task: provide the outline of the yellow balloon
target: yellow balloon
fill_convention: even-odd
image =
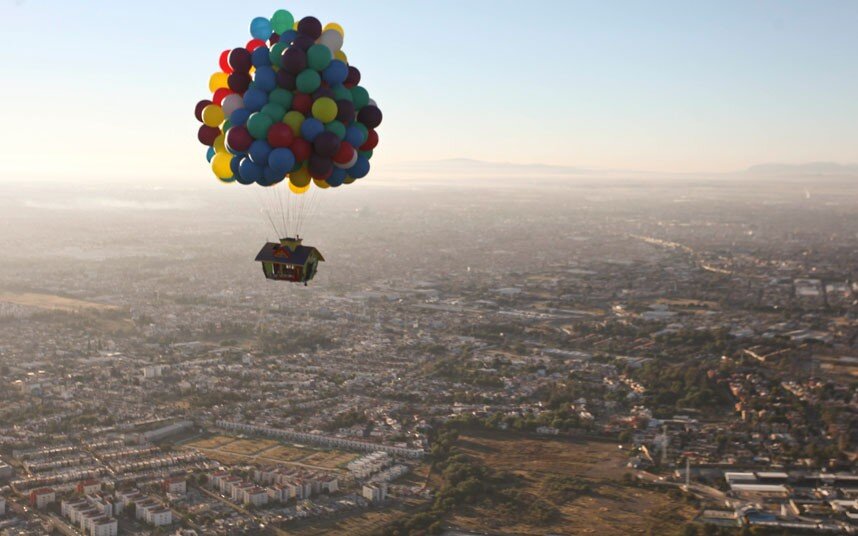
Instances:
[[[212,170],[219,179],[224,180],[233,178],[233,173],[231,166],[232,155],[224,152],[225,153],[216,153],[212,161]]]
[[[297,111],[293,110],[288,112],[287,112],[282,122],[290,126],[292,130],[294,136],[301,136],[301,126],[305,119],[304,115]]]
[[[339,24],[334,22],[332,22],[325,25],[323,30],[327,30],[332,29],[336,31],[341,35],[344,37],[344,31],[343,27]]]
[[[344,179],[344,184],[350,184],[354,183],[356,179],[352,177],[349,176]]]
[[[307,192],[310,188],[310,183],[303,187],[300,187],[295,185],[291,182],[289,182],[289,190],[298,195],[301,195]]]
[[[215,140],[213,147],[217,153],[226,153],[228,152],[225,146],[225,134],[221,133]]]
[[[335,59],[337,59],[347,64],[348,64],[348,59],[346,54],[341,50],[340,51],[336,51],[334,54]]]
[[[209,104],[202,110],[202,116],[204,124],[210,127],[218,127],[225,121],[225,115],[221,106],[214,104]]]
[[[329,123],[335,119],[336,119],[338,112],[338,108],[336,103],[333,99],[326,97],[322,97],[315,101],[312,106],[312,115],[317,119],[323,123]]]
[[[223,72],[219,72],[212,75],[210,79],[209,86],[210,91],[213,93],[222,88],[228,88],[228,74]]]
[[[305,188],[310,184],[311,180],[311,176],[309,172],[308,165],[304,164],[300,169],[289,174],[290,183],[290,187],[294,186],[298,188]]]
[[[313,183],[317,186],[316,187],[323,189],[326,189],[330,187],[328,183],[325,180],[313,179]]]

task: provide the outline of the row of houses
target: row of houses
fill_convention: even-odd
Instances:
[[[322,492],[331,493],[338,491],[338,478],[329,476],[320,477],[314,476],[302,476],[279,470],[255,470],[254,475],[255,482],[249,482],[238,476],[233,475],[226,471],[221,471],[214,473],[210,476],[210,485],[234,501],[245,505],[262,506],[266,505],[270,502],[286,502],[292,499],[301,500],[310,498],[313,494],[317,494]],[[267,484],[269,487],[262,487],[259,483]]]
[[[386,452],[379,451],[361,457],[348,463],[347,468],[355,478],[365,479],[389,466],[392,462],[391,456]]]
[[[166,526],[172,524],[173,520],[173,515],[172,511],[157,500],[149,496],[144,495],[137,489],[125,491],[116,491],[116,499],[122,504],[123,508],[129,508],[133,506],[135,510],[135,519],[143,521],[156,527]]]
[[[72,524],[78,526],[83,534],[94,536],[116,536],[118,532],[118,524],[115,516],[122,514],[123,505],[108,496],[99,494],[95,495],[87,495],[85,498],[71,501],[61,501],[61,514],[70,520]]]

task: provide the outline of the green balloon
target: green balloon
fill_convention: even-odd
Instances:
[[[283,53],[289,46],[285,43],[277,42],[271,49],[269,54],[270,60],[273,66],[277,67],[281,67],[281,57]]]
[[[266,139],[269,130],[274,122],[272,118],[265,114],[260,112],[257,112],[250,115],[247,122],[247,128],[250,134],[256,139]]]
[[[321,78],[318,72],[311,69],[306,69],[297,76],[296,85],[299,92],[307,94],[311,94],[319,88],[321,84]]]
[[[232,129],[232,124],[230,120],[226,120],[222,128],[223,132],[226,133],[228,132],[231,127]]]
[[[350,90],[353,98],[353,102],[357,111],[364,107],[369,103],[369,95],[366,89],[360,86],[356,86]]]
[[[345,139],[346,131],[346,126],[340,121],[335,120],[325,125],[326,131],[333,132],[341,141]]]
[[[279,35],[292,28],[294,24],[294,17],[289,11],[281,9],[281,10],[276,11],[272,17],[271,22],[273,31]]]
[[[358,151],[358,153],[368,159],[368,160],[372,158],[373,152],[372,150],[367,150],[369,151]]]
[[[317,71],[322,71],[330,64],[333,58],[331,51],[328,47],[320,44],[315,44],[308,49],[307,54],[307,58],[309,67]]]
[[[282,121],[287,111],[285,107],[277,103],[270,102],[261,109],[261,113],[262,113],[270,117],[274,122],[278,122]]]
[[[335,100],[346,100],[352,103],[353,99],[352,94],[349,89],[342,85],[338,85],[337,87],[333,88],[333,91]]]
[[[282,106],[287,110],[291,108],[293,97],[291,92],[285,89],[281,88],[277,88],[269,94],[269,103],[275,103]]]

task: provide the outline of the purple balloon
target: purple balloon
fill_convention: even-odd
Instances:
[[[333,170],[333,164],[331,159],[316,154],[312,154],[310,158],[308,166],[311,176],[318,178],[327,177]]]
[[[350,88],[356,86],[360,83],[361,78],[361,74],[359,70],[355,67],[349,65],[348,75],[344,84],[345,86]]]
[[[359,110],[357,117],[358,121],[364,124],[368,129],[375,129],[382,123],[382,111],[376,106],[372,105],[368,105]]]
[[[296,88],[296,76],[290,73],[284,69],[277,71],[276,78],[278,86],[282,88],[293,92]]]
[[[315,39],[305,34],[299,33],[296,37],[293,42],[293,47],[306,51],[315,44]]]
[[[354,121],[355,117],[355,108],[353,102],[343,99],[336,101],[338,111],[337,116],[337,120],[347,125]]]
[[[334,157],[338,152],[340,145],[340,141],[336,134],[327,131],[318,135],[313,142],[314,149],[316,154],[329,159]]]
[[[291,74],[296,76],[307,68],[307,60],[306,53],[298,47],[289,47],[283,54],[281,58],[281,64],[283,68]]]
[[[228,57],[228,63],[235,73],[248,73],[252,66],[252,55],[247,49],[238,47],[232,50]]]
[[[273,33],[272,33],[269,39],[269,43],[273,46],[274,44],[278,43],[280,39],[280,35],[275,32]]]
[[[320,37],[322,33],[322,23],[316,18],[308,15],[299,21],[297,29],[299,33],[306,35],[313,39],[314,41]]]
[[[234,72],[228,76],[228,85],[231,90],[237,93],[242,94],[248,90],[252,80],[251,76],[245,72]]]
[[[316,92],[314,92],[312,96],[314,101],[324,97],[334,99],[335,95],[333,91],[329,88],[324,87],[320,87]]]

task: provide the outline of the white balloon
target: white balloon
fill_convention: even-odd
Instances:
[[[368,102],[369,105],[376,106],[377,108],[377,103],[374,99],[370,98]]]
[[[343,36],[335,30],[330,29],[323,32],[318,40],[318,43],[322,44],[330,49],[332,53],[339,51],[342,49],[344,42]]]
[[[243,97],[238,94],[230,94],[223,100],[222,104],[222,108],[225,115],[228,120],[233,112],[244,107]]]

